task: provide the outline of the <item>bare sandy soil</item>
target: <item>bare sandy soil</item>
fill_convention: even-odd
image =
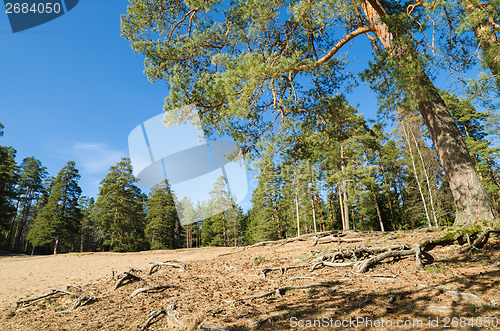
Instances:
[[[500,329],[500,238],[491,238],[485,248],[470,255],[457,253],[459,246],[438,247],[431,251],[436,262],[423,268],[416,268],[414,256],[385,260],[365,273],[357,273],[352,266],[320,267],[310,272],[314,259],[321,255],[352,250],[357,247],[382,247],[419,242],[438,233],[383,233],[349,233],[345,238],[359,238],[360,242],[318,244],[311,247],[312,240],[247,248],[207,248],[131,253],[75,253],[52,256],[0,256],[0,307],[2,311],[0,330],[137,330],[144,326],[151,312],[158,311],[159,315],[148,328],[152,330],[166,330],[202,328],[214,330],[242,330],[259,329],[276,330],[357,329],[361,330],[378,329],[434,330],[445,329],[472,330],[481,325],[484,329]],[[75,296],[62,294],[49,297],[16,309],[16,301],[36,297],[58,289],[67,290],[67,284],[78,285],[82,290],[68,288]],[[112,268],[120,272],[128,271],[142,279],[128,282],[114,290],[117,278],[112,276]],[[172,261],[186,265],[186,270],[165,265],[149,276],[149,261]],[[71,309],[78,297],[83,295],[97,298],[86,305]],[[131,295],[136,289],[161,285],[173,285],[173,287]],[[263,277],[262,269],[292,266],[297,268],[271,270]],[[130,272],[129,266],[139,269]]]

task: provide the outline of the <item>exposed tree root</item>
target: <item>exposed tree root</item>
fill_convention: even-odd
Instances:
[[[213,325],[203,324],[199,324],[197,328],[202,330],[206,330],[223,331],[231,331],[234,329],[232,328],[227,326],[223,327]]]
[[[143,280],[139,277],[128,272],[124,272],[122,273],[117,275],[118,281],[116,282],[114,287],[113,290],[115,290],[119,287],[126,284],[123,283],[128,280],[129,282],[126,283]]]
[[[298,276],[296,277],[292,277],[287,280],[291,281],[294,280],[309,279],[315,279],[315,277],[305,276]]]
[[[382,261],[387,258],[392,257],[402,257],[416,254],[416,250],[401,250],[399,251],[388,251],[380,254],[368,259],[358,262],[357,269],[355,270],[359,273],[363,273],[367,271],[372,266]]]
[[[81,287],[71,284],[67,284],[66,286],[66,290],[69,291],[70,289],[71,288],[75,290],[74,292],[76,293],[80,293],[84,291]]]
[[[323,255],[316,258],[311,261],[314,263],[321,262],[330,259],[330,262],[334,262],[336,260],[354,259],[356,262],[360,258],[365,256],[388,251],[395,250],[402,250],[409,249],[409,247],[405,245],[393,245],[388,247],[366,247],[362,246],[351,249],[339,249],[337,252]]]
[[[91,303],[97,301],[97,298],[94,296],[83,296],[83,295],[79,297],[78,298],[75,302],[70,310],[73,310],[81,306],[83,306]]]
[[[243,247],[242,249],[237,251],[225,253],[218,255],[218,257],[227,256],[225,255],[230,255],[242,252],[250,248],[262,246],[273,245],[282,245],[298,241],[304,241],[310,238],[320,238],[325,236],[334,235],[338,235],[340,236],[338,231],[335,230],[331,231],[327,231],[323,232],[313,233],[306,234],[291,238],[283,239],[272,241],[266,241]]]
[[[152,324],[158,320],[166,314],[166,309],[163,309],[159,311],[154,311],[150,312],[150,313],[147,318],[148,318],[146,322],[141,326],[141,330],[145,330],[149,328]]]
[[[298,265],[294,266],[290,266],[271,268],[266,268],[262,270],[261,271],[261,272],[266,280],[267,274],[268,272],[275,271],[280,271],[282,276],[287,270],[291,269],[300,268],[306,268],[310,266],[308,265]]]
[[[14,308],[14,312],[17,308],[22,307],[26,307],[31,305],[43,299],[56,295],[61,294],[65,294],[73,296],[77,296],[76,293],[71,292],[59,289],[54,289],[49,293],[33,298],[24,300],[20,300],[16,302],[16,307]]]
[[[249,327],[253,330],[260,329],[265,323],[269,322],[273,322],[286,319],[293,316],[297,317],[306,314],[317,313],[320,311],[315,308],[309,308],[301,310],[285,310],[273,312],[268,316],[263,318],[254,319],[249,323]]]
[[[180,287],[177,285],[159,285],[161,286],[156,286],[140,288],[134,291],[130,296],[130,298],[134,297],[138,294],[143,292],[156,291],[160,291],[169,288],[173,288]]]
[[[360,238],[345,238],[334,236],[327,236],[325,237],[319,238],[317,237],[313,238],[313,242],[310,246],[316,246],[317,244],[321,244],[333,242],[339,242],[337,243],[343,242],[347,243],[364,241],[366,239]]]
[[[142,271],[130,265],[129,266],[129,272],[140,272]]]
[[[183,330],[187,328],[187,326],[180,320],[178,318],[175,312],[176,306],[175,304],[172,304],[168,306],[166,310],[166,314],[169,321],[171,322],[179,328]]]
[[[241,298],[234,300],[229,300],[224,302],[228,303],[239,302],[248,300],[252,301],[252,300],[269,296],[274,295],[278,297],[282,297],[286,292],[290,290],[301,289],[315,288],[322,287],[331,287],[334,285],[331,283],[318,283],[314,284],[303,285],[291,286],[287,286],[281,287],[271,291],[247,297]]]
[[[462,292],[457,291],[453,290],[449,290],[437,287],[425,285],[423,284],[418,284],[419,286],[431,289],[437,290],[444,293],[457,297],[462,300],[466,301],[470,303],[487,304],[487,302],[481,298],[473,294]]]
[[[150,275],[156,271],[162,266],[170,266],[179,268],[183,270],[184,272],[186,269],[186,265],[184,264],[169,262],[149,262],[149,264],[152,264],[148,272],[148,275]]]
[[[334,267],[338,267],[355,266],[362,262],[358,262],[360,261],[354,262],[347,262],[339,263],[324,261],[319,261],[321,262],[317,262],[311,265],[309,271],[311,272],[318,268],[319,267],[323,266]]]
[[[253,329],[258,329],[264,324],[268,322],[272,322],[276,320],[279,320],[284,319],[290,316],[294,315],[294,312],[290,310],[285,310],[277,312],[271,314],[271,315],[264,318],[261,318],[251,322],[249,326]]]
[[[488,240],[491,233],[500,233],[500,228],[485,228],[480,234],[473,242],[473,243],[466,247],[460,250],[459,253],[470,253],[472,250],[476,249],[480,249],[485,245]]]
[[[175,311],[176,307],[175,304],[171,304],[173,305],[169,305],[166,309],[164,309],[157,311],[152,311],[148,316],[148,318],[146,322],[142,325],[141,330],[145,330],[147,329],[153,324],[164,316],[167,316],[168,320],[174,324],[174,325],[183,330],[186,329],[187,326],[176,317]]]

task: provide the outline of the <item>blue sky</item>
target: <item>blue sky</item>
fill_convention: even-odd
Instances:
[[[133,53],[128,42],[120,37],[120,15],[126,12],[127,1],[110,0],[106,1],[82,1],[70,12],[46,24],[13,34],[3,7],[0,16],[0,120],[5,126],[5,134],[0,140],[0,144],[15,147],[17,151],[17,162],[28,156],[36,156],[54,177],[68,160],[74,160],[81,173],[80,185],[84,195],[97,197],[99,183],[112,165],[116,164],[122,156],[128,156],[128,135],[140,123],[162,112],[164,99],[168,92],[166,84],[162,82],[150,83],[143,73],[143,56]],[[354,105],[359,104],[359,111],[374,119],[377,105],[375,95],[362,85],[348,98]],[[365,37],[361,37],[350,49],[353,53],[370,55],[371,51]],[[353,63],[365,66],[366,60],[360,57]]]

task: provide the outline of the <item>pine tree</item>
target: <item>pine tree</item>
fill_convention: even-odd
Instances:
[[[179,231],[181,229],[176,209],[174,196],[167,181],[164,182],[153,187],[148,197],[146,204],[146,212],[147,210],[145,236],[149,243],[151,249],[175,249],[182,245],[179,241],[180,235]]]
[[[426,32],[419,16],[411,16],[413,5],[399,2],[362,0],[353,2],[323,1],[292,1],[271,2],[259,0],[234,2],[221,13],[219,1],[205,1],[201,10],[199,2],[176,2],[176,6],[164,6],[163,2],[156,0],[133,1],[122,19],[122,35],[130,41],[134,50],[145,55],[146,74],[152,81],[164,79],[170,83],[170,93],[166,100],[166,108],[174,108],[182,104],[195,103],[199,105],[203,121],[209,131],[229,134],[247,150],[253,151],[258,141],[270,136],[283,140],[280,135],[297,134],[296,126],[292,124],[311,113],[322,114],[327,108],[318,108],[313,104],[319,95],[334,96],[345,77],[340,73],[342,62],[333,57],[343,46],[358,36],[372,32],[376,38],[372,38],[377,69],[371,72],[376,85],[389,85],[388,90],[404,97],[423,118],[442,165],[448,176],[448,182],[456,204],[456,225],[471,225],[476,217],[492,222],[496,213],[480,179],[458,129],[435,84],[427,73],[427,53],[420,51],[418,37]],[[349,178],[341,178],[342,194],[349,191]],[[384,93],[395,107],[400,100],[394,93]],[[344,226],[348,228],[348,216],[353,212],[352,208],[344,213]],[[159,33],[159,38],[152,40],[147,37],[151,33]],[[343,36],[338,35],[339,25],[343,25]],[[299,79],[309,80],[311,84],[298,83]],[[353,199],[343,197],[349,207]],[[275,114],[263,115],[268,110]],[[330,40],[340,40],[333,45]]]
[[[81,196],[79,200],[79,207],[82,212],[82,217],[80,223],[80,235],[79,250],[80,252],[87,251],[96,251],[96,243],[98,235],[98,231],[93,212],[95,203],[94,198],[92,197]]]
[[[53,251],[55,255],[62,250],[69,250],[77,239],[81,217],[81,211],[79,207],[78,200],[81,194],[81,189],[78,185],[78,181],[80,177],[75,165],[74,161],[68,161],[65,167],[60,170],[53,183],[51,191],[46,204],[38,214],[31,229],[28,234],[27,238],[34,247],[41,246],[47,244],[53,243]]]
[[[33,157],[29,157],[24,159],[21,165],[21,171],[17,187],[18,197],[18,214],[13,225],[8,237],[14,237],[14,243],[13,247],[14,251],[19,251],[27,233],[26,229],[31,220],[36,216],[36,204],[43,191],[43,181],[47,175],[46,169],[39,160]]]
[[[111,167],[109,172],[101,182],[98,199],[95,204],[94,213],[98,226],[103,230],[103,245],[114,251],[137,251],[146,248],[144,232],[145,230],[145,218],[144,205],[146,198],[140,190],[135,184],[136,180],[133,175],[130,159],[126,158],[122,158],[116,165]]]
[[[0,146],[0,233],[2,242],[5,238],[3,233],[9,229],[9,225],[15,216],[16,208],[14,204],[14,200],[16,197],[16,191],[15,186],[17,182],[18,174],[18,168],[15,162],[16,151],[11,147]]]

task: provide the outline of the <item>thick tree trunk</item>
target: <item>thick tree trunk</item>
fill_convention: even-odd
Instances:
[[[472,160],[455,122],[439,94],[437,89],[427,75],[422,67],[415,66],[411,76],[405,78],[407,87],[409,92],[417,103],[417,108],[422,115],[440,159],[441,164],[448,177],[450,186],[456,205],[456,214],[455,225],[468,225],[477,220],[483,220],[492,221],[496,215],[493,205],[476,171]],[[401,66],[409,64],[414,57],[408,45],[401,45],[395,46],[393,42],[394,36],[382,19],[387,15],[384,9],[377,0],[362,0],[360,4],[365,16],[372,25],[379,40],[399,64]]]

